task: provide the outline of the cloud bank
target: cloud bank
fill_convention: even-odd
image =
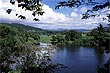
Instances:
[[[43,4],[43,9],[45,12],[43,16],[37,16],[35,17],[40,19],[40,21],[38,22],[32,21],[34,17],[31,14],[33,13],[30,11],[26,11],[20,8],[18,8],[17,3],[17,1],[15,5],[11,5],[9,2],[9,0],[0,0],[0,22],[21,23],[26,25],[30,25],[31,26],[40,28],[45,29],[60,29],[58,28],[63,29],[92,29],[97,27],[98,25],[95,23],[105,23],[107,22],[102,22],[102,18],[103,16],[98,17],[94,18],[90,18],[86,20],[82,20],[81,18],[81,14],[77,12],[79,12],[83,13],[84,12],[88,9],[87,7],[83,7],[79,9],[77,8],[75,8],[67,17],[65,14],[58,12],[55,11],[47,5],[45,4]],[[18,19],[18,17],[16,17],[16,13],[20,14],[25,15],[27,19],[25,20]],[[10,8],[14,10],[10,13],[12,14],[7,14],[6,11],[9,7]]]

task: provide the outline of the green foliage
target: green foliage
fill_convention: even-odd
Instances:
[[[53,37],[52,35],[52,41],[51,39],[52,43],[53,44],[57,44],[58,42],[57,43],[57,38],[55,34]]]
[[[105,28],[100,24],[98,28],[97,26],[97,29],[93,30],[91,33],[92,36],[94,36],[94,40],[96,44],[97,42],[97,45],[102,46],[103,46],[106,41],[106,39],[110,37],[107,33],[110,33],[110,32],[107,32]]]
[[[73,41],[78,38],[80,38],[81,34],[80,33],[73,30],[69,30],[71,31],[65,32],[65,39],[69,41]]]
[[[49,50],[47,53],[42,53],[41,49],[37,46],[40,40],[40,38],[38,34],[34,32],[28,30],[24,30],[20,27],[16,27],[5,25],[0,24],[0,62],[1,72],[10,73],[37,73],[35,72],[40,73],[53,73],[56,68],[66,67],[64,65],[57,63],[52,63],[51,61],[50,54]],[[12,67],[15,63],[15,67],[14,68]]]
[[[20,48],[20,44],[23,42],[19,42],[19,43],[17,42],[21,40],[19,39],[15,38],[20,36],[17,36],[17,32],[19,32],[14,30],[14,29],[18,30],[16,28],[12,28],[9,26],[4,25],[0,25],[0,34],[1,32],[0,37],[0,48],[1,46],[0,51],[0,59],[1,63],[0,64],[1,68],[5,69],[6,73],[9,69],[10,64],[14,61],[11,60],[11,58],[13,55],[18,56],[20,51],[21,51]]]
[[[60,33],[57,34],[53,36],[52,37],[52,41],[51,39],[52,43],[53,44],[64,44],[65,42],[65,35],[59,34]]]
[[[77,32],[73,30],[69,30],[71,31],[65,31],[61,33],[55,34],[57,35],[52,36],[52,41],[51,39],[52,43],[53,44],[74,44],[75,46],[76,42],[78,42],[77,39],[81,38],[81,33]],[[78,44],[79,43],[77,43],[77,44]]]
[[[97,28],[98,29],[94,29],[90,32],[88,32],[82,33],[84,32],[80,33],[82,32],[77,32],[73,30],[65,31],[62,33],[59,32],[58,34],[52,36],[52,41],[51,39],[52,43],[53,44],[70,44],[75,45],[90,46],[99,46],[97,45],[102,46],[106,46],[105,42],[106,44],[106,41],[109,41],[110,39],[110,34],[109,27],[104,27],[100,24]]]
[[[51,43],[52,36],[51,35],[47,36],[49,35],[45,35],[40,37],[40,42],[47,43]]]

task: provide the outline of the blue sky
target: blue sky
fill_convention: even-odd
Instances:
[[[77,8],[73,8],[63,7],[59,9],[55,10],[55,6],[59,3],[57,2],[65,1],[69,1],[67,0],[44,0],[41,2],[50,6],[48,7],[50,7],[55,11],[60,12],[67,15],[71,13],[73,9],[75,9]],[[101,3],[107,1],[105,0],[95,0],[93,1],[100,2]],[[79,6],[77,9],[83,8],[82,7],[82,6]],[[76,12],[80,14],[82,13],[84,12],[79,12],[81,11],[77,12],[79,11]],[[93,6],[88,6],[90,8]]]
[[[0,22],[15,23],[21,23],[27,25],[29,25],[35,27],[46,29],[60,29],[58,28],[63,29],[92,29],[97,27],[98,25],[98,23],[103,23],[104,25],[108,22],[106,21],[102,21],[102,17],[103,17],[106,15],[104,14],[98,17],[94,18],[90,18],[86,20],[82,20],[81,17],[82,17],[82,13],[86,12],[88,8],[89,9],[93,6],[81,6],[78,8],[69,8],[65,7],[55,10],[55,4],[56,6],[58,2],[63,1],[65,0],[44,0],[41,2],[43,5],[43,9],[45,12],[46,13],[42,16],[37,16],[35,17],[40,19],[40,21],[38,22],[32,21],[34,17],[30,14],[33,12],[29,11],[26,11],[22,9],[17,7],[17,1],[16,4],[14,6],[9,3],[9,0],[0,0],[0,20],[1,20]],[[25,15],[27,19],[25,20],[18,19],[15,15],[16,13]],[[6,9],[7,9],[9,8],[13,9],[13,13],[12,11],[11,14],[6,14]],[[102,2],[106,0],[104,0],[97,0],[95,1]],[[103,9],[105,10],[100,10],[102,11],[107,10],[107,8]],[[99,13],[98,11],[97,13]]]

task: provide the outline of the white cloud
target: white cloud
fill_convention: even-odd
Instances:
[[[87,7],[83,7],[80,9],[81,12],[85,12],[89,9]]]
[[[17,12],[20,16],[20,14],[25,15],[28,19],[26,20],[32,19],[31,13],[33,12],[27,11],[23,10],[25,9],[20,8],[19,9],[17,5],[19,4],[16,2],[15,5],[13,5],[10,3],[8,2],[10,1],[4,2],[3,1],[5,0],[2,0],[0,3],[1,4],[0,11],[0,18],[5,18],[15,20],[15,19],[19,20],[17,16],[16,15]],[[12,9],[12,12],[9,14],[6,13],[7,8],[8,9]]]
[[[58,23],[59,21],[59,23],[68,21],[70,18],[66,17],[64,14],[56,12],[54,12],[52,8],[51,8],[47,5],[44,4],[43,8],[44,12],[45,12],[43,16],[39,16],[39,19],[42,21],[54,23]]]
[[[72,12],[71,15],[73,17],[78,17],[78,14],[74,12]]]
[[[93,23],[97,23],[101,22],[100,23],[102,22],[101,18],[102,16],[94,18],[90,18],[86,20],[82,20],[81,17],[82,15],[77,13],[78,11],[80,12],[84,12],[89,8],[85,7],[82,7],[82,8],[78,10],[77,8],[72,11],[74,12],[71,12],[70,17],[68,17],[65,15],[61,13],[57,12],[56,12],[51,8],[47,5],[44,4],[43,9],[45,12],[43,16],[37,16],[35,17],[40,19],[40,21],[38,22],[34,22],[32,21],[34,17],[32,16],[32,12],[30,11],[26,11],[20,8],[18,8],[17,3],[15,5],[11,5],[9,2],[9,0],[0,0],[0,19],[6,22],[6,21],[9,22],[9,21],[11,22],[15,22],[24,23],[24,24],[32,26],[41,28],[46,29],[56,29],[60,28],[65,29],[91,29],[96,27],[97,26],[99,25]],[[25,15],[27,19],[25,20],[18,19],[16,16],[16,13],[20,14]],[[12,8],[13,10],[11,14],[7,14],[6,12],[6,8],[7,10],[8,8]]]

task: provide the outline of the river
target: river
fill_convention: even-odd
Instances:
[[[53,62],[57,62],[65,65],[69,67],[65,69],[60,69],[55,71],[57,72],[54,73],[97,73],[97,69],[96,68],[99,64],[100,66],[102,65],[106,62],[108,58],[108,54],[104,53],[100,53],[100,52],[97,48],[91,47],[81,47],[65,46],[60,46],[59,49],[57,49],[55,54],[53,55],[52,56],[52,60]]]

